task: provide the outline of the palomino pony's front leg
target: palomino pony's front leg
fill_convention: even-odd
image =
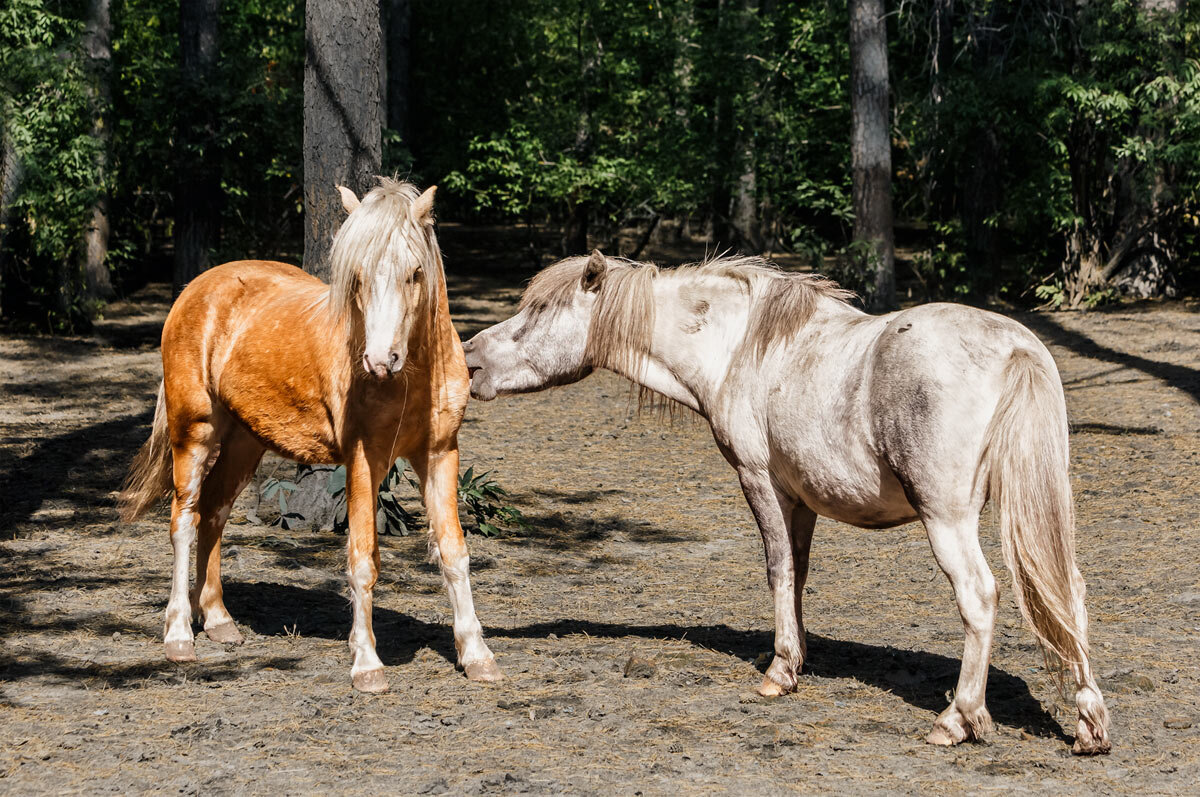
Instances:
[[[422,484],[425,505],[430,524],[430,557],[439,564],[453,610],[453,631],[459,664],[469,679],[479,681],[497,681],[503,678],[492,653],[484,641],[473,603],[469,575],[469,557],[458,515],[458,499],[457,490],[459,459],[457,447],[439,453],[429,452],[423,460],[418,456],[412,458],[412,464]]]
[[[347,517],[349,526],[347,571],[352,603],[353,619],[348,642],[353,656],[352,683],[357,691],[375,693],[388,691],[388,684],[383,669],[383,665],[377,654],[375,637],[372,626],[373,589],[378,577],[380,559],[375,521],[378,486],[383,477],[372,466],[360,447],[347,464]]]
[[[777,493],[768,471],[739,468],[738,473],[744,494],[757,522],[763,539],[767,563],[768,583],[773,595],[776,628],[775,639],[775,656],[758,690],[763,696],[772,697],[785,694],[795,689],[798,673],[803,663],[803,645],[797,617],[798,600],[795,590],[796,578],[790,527],[795,502]]]

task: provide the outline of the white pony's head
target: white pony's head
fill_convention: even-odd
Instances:
[[[418,319],[436,310],[436,292],[443,277],[442,261],[434,230],[433,203],[436,186],[421,193],[410,183],[380,177],[380,185],[366,194],[361,202],[349,188],[337,186],[349,216],[336,234],[331,253],[330,306],[334,313],[352,326],[352,339],[362,344],[362,365],[367,372],[382,379],[403,369]]]
[[[536,275],[523,295],[518,314],[477,334],[464,344],[467,365],[471,376],[471,396],[481,400],[491,400],[498,396],[538,391],[553,386],[573,383],[590,374],[594,366],[588,345],[598,293],[608,274],[608,259],[597,250],[588,257],[572,257],[556,263]]]

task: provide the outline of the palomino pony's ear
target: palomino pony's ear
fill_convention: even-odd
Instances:
[[[336,186],[341,197],[343,205],[347,213],[351,213],[360,206],[360,201],[356,196],[352,190],[344,186]]]
[[[431,225],[434,223],[433,210],[434,196],[437,189],[436,185],[428,187],[412,204],[411,209],[411,215],[413,222],[419,225]]]
[[[600,250],[594,249],[589,257],[581,281],[582,288],[586,291],[593,292],[598,291],[607,270],[607,260]]]

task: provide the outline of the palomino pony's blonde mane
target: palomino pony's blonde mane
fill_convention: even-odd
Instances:
[[[684,280],[712,276],[739,281],[750,295],[750,313],[745,334],[735,359],[743,360],[753,355],[759,361],[772,344],[795,335],[810,319],[821,297],[848,303],[855,294],[820,276],[785,272],[763,258],[750,256],[723,256],[666,270],[653,264],[610,257],[594,308],[585,355],[591,365],[630,374],[650,348],[655,318],[652,284],[659,276]],[[535,276],[521,298],[520,308],[535,314],[568,305],[581,280],[588,258],[575,256],[552,265]]]
[[[380,185],[364,195],[359,207],[350,214],[337,233],[330,254],[330,288],[327,305],[334,317],[349,322],[361,285],[374,285],[378,270],[389,269],[390,282],[397,282],[408,265],[415,261],[423,270],[429,314],[436,314],[438,305],[438,290],[444,279],[444,268],[431,217],[425,221],[412,218],[412,205],[421,192],[411,183],[380,176]]]

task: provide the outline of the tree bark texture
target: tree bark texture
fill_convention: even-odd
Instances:
[[[109,233],[107,175],[112,136],[109,115],[111,107],[112,29],[110,10],[111,0],[89,0],[86,26],[82,42],[90,84],[89,88],[93,125],[92,135],[97,141],[96,169],[99,192],[86,221],[81,254],[81,263],[88,298],[94,300],[107,300],[114,296],[107,259]]]
[[[383,45],[384,67],[381,71],[384,76],[385,90],[383,94],[385,127],[398,132],[406,145],[409,140],[410,41],[411,37],[411,0],[383,0]]]
[[[345,215],[335,186],[344,184],[360,196],[374,187],[381,162],[381,101],[382,39],[379,4],[368,0],[310,0],[306,5],[306,50],[304,96],[305,270],[323,279],[330,277],[328,257],[333,237]]]
[[[219,238],[221,196],[220,183],[221,174],[218,147],[217,91],[215,85],[219,52],[218,0],[184,0],[180,6],[181,96],[187,98],[180,105],[177,145],[179,156],[177,189],[175,197],[174,260],[174,289],[177,293],[196,276],[211,266],[211,252]]]
[[[23,173],[23,167],[12,141],[0,120],[0,310],[3,310],[3,293],[8,270],[7,246],[9,242],[11,212],[12,204],[16,198]]]
[[[885,20],[882,0],[850,0],[851,111],[852,117],[852,201],[855,218],[855,240],[869,243],[872,249],[868,303],[872,309],[887,309],[895,306],[894,249],[891,190],[891,163],[888,91],[889,86]]]

